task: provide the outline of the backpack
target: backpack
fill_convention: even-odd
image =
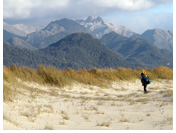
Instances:
[[[141,78],[142,76],[141,81],[143,84],[150,84],[151,82],[151,81],[148,76],[143,74],[142,72],[141,74]]]

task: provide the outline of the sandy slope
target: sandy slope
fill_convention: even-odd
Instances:
[[[149,93],[144,95],[143,88],[141,84],[140,80],[133,81],[129,82],[124,82],[120,81],[112,83],[109,88],[103,88],[76,83],[72,86],[68,86],[61,88],[54,87],[48,86],[44,86],[34,83],[24,82],[19,79],[20,86],[16,87],[17,95],[13,102],[3,102],[3,118],[4,116],[3,125],[4,129],[45,129],[49,130],[68,129],[99,129],[103,130],[112,129],[147,129],[145,130],[154,129],[173,129],[173,81],[163,80],[155,81],[151,83],[148,87]]]

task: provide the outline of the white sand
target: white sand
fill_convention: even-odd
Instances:
[[[111,86],[107,88],[103,88],[76,83],[72,86],[67,86],[62,88],[47,86],[43,86],[36,83],[22,82],[24,81],[18,80],[22,85],[15,88],[18,93],[15,98],[12,102],[3,102],[3,114],[4,118],[3,123],[3,130],[18,130],[23,129],[35,130],[39,129],[54,130],[81,129],[85,130],[90,129],[111,130],[115,129],[122,130],[130,129],[129,130],[137,129],[135,130],[143,129],[148,130],[152,129],[171,130],[173,129],[173,98],[172,94],[173,88],[173,81],[163,80],[155,81],[148,85],[147,90],[149,91],[148,95],[143,93],[143,87],[141,84],[140,80],[133,81],[129,82],[114,82]]]

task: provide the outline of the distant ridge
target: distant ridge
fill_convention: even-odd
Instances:
[[[106,45],[109,48],[116,52],[121,54],[126,60],[136,63],[142,64],[147,67],[152,69],[158,66],[166,66],[172,68],[173,68],[173,53],[165,49],[161,49],[157,47],[147,40],[136,37],[128,38],[126,38],[114,32],[111,32],[111,33],[104,35],[101,39]]]
[[[159,48],[163,49],[167,49],[172,52],[173,52],[173,32],[171,31],[166,31],[159,29],[153,29],[145,31],[141,36],[140,34],[140,37],[148,40],[153,43],[153,44]]]

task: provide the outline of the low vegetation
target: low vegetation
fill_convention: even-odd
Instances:
[[[93,85],[103,87],[107,87],[112,81],[123,80],[135,80],[140,78],[140,73],[141,75],[142,69],[140,68],[136,69],[136,70],[124,68],[112,69],[102,69],[94,68],[89,70],[83,69],[82,69],[78,71],[72,69],[58,70],[57,68],[53,67],[39,66],[38,69],[34,69],[26,67],[19,67],[15,65],[11,65],[10,67],[3,67],[3,94],[4,98],[2,99],[6,100],[10,98],[7,98],[13,94],[11,89],[9,88],[7,84],[10,83],[13,85],[18,83],[16,79],[19,79],[23,81],[27,81],[36,82],[40,84],[52,85],[62,87],[67,85],[71,85],[73,83],[77,82],[89,85]],[[172,69],[165,67],[158,67],[153,70],[145,70],[147,71],[147,75],[149,76],[151,80],[163,79],[167,79],[172,80],[173,78],[173,69]]]

